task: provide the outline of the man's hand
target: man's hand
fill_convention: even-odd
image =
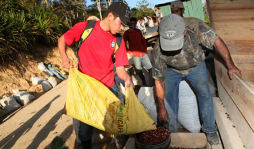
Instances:
[[[158,118],[159,122],[163,121],[161,122],[165,122],[169,121],[168,118],[168,114],[166,108],[165,110],[165,106],[164,108],[159,108]]]
[[[123,66],[119,66],[121,67],[116,67],[116,72],[118,76],[120,79],[125,81],[125,90],[130,86],[134,88],[135,87],[131,79],[131,78],[126,71]]]
[[[129,54],[131,58],[133,57],[133,53],[131,53]]]
[[[130,77],[128,77],[125,81],[125,90],[127,90],[127,87],[131,86],[134,90],[135,87]]]
[[[62,67],[65,68],[69,69],[69,68],[73,67],[73,61],[67,57],[63,58],[62,59]]]
[[[242,76],[241,71],[235,66],[232,67],[228,69],[228,74],[231,80],[233,77],[233,73],[235,73],[239,75],[241,78]]]

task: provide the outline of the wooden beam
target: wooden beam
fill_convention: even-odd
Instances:
[[[245,80],[239,77],[235,74],[232,76],[234,76],[232,80],[230,80],[227,74],[227,70],[223,64],[221,63],[216,59],[215,60],[215,68],[217,80],[219,95],[220,98],[224,104],[229,105],[227,106],[226,106],[231,116],[233,121],[236,125],[237,130],[241,137],[244,144],[251,148],[249,149],[254,148],[253,140],[254,140],[253,121],[254,113],[254,88]]]
[[[203,148],[206,144],[207,140],[206,142],[206,137],[204,133],[182,133],[178,132],[176,133],[171,133],[171,142],[170,147],[174,147],[187,148]]]
[[[253,141],[254,139],[254,135],[253,131],[248,124],[245,119],[241,112],[240,112],[238,108],[223,86],[222,85],[218,78],[217,80],[217,84],[219,93],[219,96],[228,112],[227,112],[230,116],[231,119],[234,124],[235,127],[239,134],[241,139],[244,144],[246,149],[253,149],[254,147]]]
[[[233,59],[234,63],[239,64],[254,64],[254,55],[231,55],[232,59]]]
[[[229,4],[227,5],[232,4],[239,4],[250,3],[254,3],[253,0],[209,0],[211,4]]]
[[[216,59],[215,60],[215,64],[216,76],[224,87],[230,96],[241,112],[253,131],[254,131],[254,118],[253,120],[254,114],[254,88],[249,85],[245,82],[239,77],[235,74],[233,74],[233,78],[234,79],[230,80],[227,73],[227,70],[223,64]]]
[[[155,32],[153,33],[142,36],[146,39],[151,38],[157,36],[158,34],[158,32]]]
[[[228,116],[228,112],[227,110],[221,101],[220,98],[216,97],[213,98],[214,104],[214,112],[216,121],[223,144],[225,149],[239,149],[244,148],[244,145],[236,129],[234,124],[231,120],[230,116]]]

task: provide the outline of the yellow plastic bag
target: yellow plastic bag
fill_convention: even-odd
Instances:
[[[80,72],[75,68],[71,68],[70,71],[68,81],[66,102],[63,113],[74,118],[94,127],[107,132],[115,134],[131,134],[151,130],[155,130],[156,128],[153,121],[137,98],[131,86],[128,88],[126,94],[125,105],[105,86],[100,82],[95,79],[84,74]]]

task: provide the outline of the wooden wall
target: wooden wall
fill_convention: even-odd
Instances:
[[[212,27],[217,33],[225,42],[229,49],[236,66],[240,68],[242,72],[244,78],[254,82],[254,24],[254,0],[206,0],[208,8],[209,15]]]

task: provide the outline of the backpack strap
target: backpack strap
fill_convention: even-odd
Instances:
[[[118,32],[116,35],[116,46],[113,54],[117,53],[116,52],[120,47],[122,39],[122,37]]]
[[[82,34],[81,35],[77,49],[77,55],[79,62],[79,63],[81,67],[82,70],[82,67],[80,59],[78,55],[79,50],[81,45],[87,38],[91,33],[94,28],[96,21],[94,20],[88,20],[87,24]]]

